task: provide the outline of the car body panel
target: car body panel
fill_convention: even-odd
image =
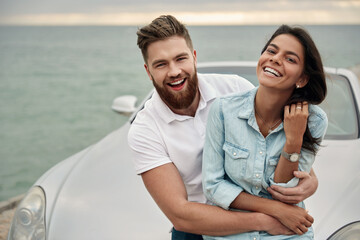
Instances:
[[[360,139],[355,140],[325,140],[322,144],[324,147],[320,150],[313,166],[315,172],[319,181],[319,186],[315,194],[306,200],[305,204],[309,214],[313,216],[315,220],[313,226],[315,230],[315,239],[326,239],[336,230],[350,223],[360,220],[360,208],[359,204],[360,190],[360,176],[359,172],[360,168]]]
[[[136,175],[134,169],[130,152],[127,142],[127,133],[131,123],[136,115],[136,111],[126,124],[95,144],[56,165],[41,177],[35,184],[43,189],[46,195],[46,227],[48,240],[63,239],[85,239],[89,240],[108,239],[152,239],[157,240],[170,239],[171,224],[157,206],[145,188],[140,176]],[[314,218],[315,239],[324,239],[329,236],[340,227],[350,222],[360,220],[360,208],[357,202],[360,197],[359,180],[360,160],[360,145],[359,134],[354,134],[357,136],[350,139],[327,139],[323,141],[324,148],[321,149],[315,161],[314,168],[319,180],[319,187],[316,193],[306,201],[307,207]],[[224,67],[229,67],[243,73],[242,76],[246,77],[251,75],[257,62],[219,62],[198,64],[199,72],[208,71],[223,73]],[[327,73],[339,74],[352,78],[348,81],[353,88],[357,118],[355,122],[359,123],[359,116],[360,90],[357,78],[350,71],[326,68]],[[143,104],[152,95],[150,93],[139,106],[138,110],[142,108]]]
[[[67,167],[59,165],[59,169],[53,169],[35,184],[43,188],[46,194],[47,204],[46,226],[47,230],[47,239],[141,239],[169,239],[169,231],[172,226],[158,208],[147,192],[142,182],[141,177],[136,175],[132,163],[129,150],[126,142],[127,134],[130,124],[126,123],[123,127],[115,131],[90,148],[85,150],[73,158],[66,160]],[[62,184],[56,184],[57,181],[62,182]]]

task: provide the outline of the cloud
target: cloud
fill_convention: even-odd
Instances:
[[[277,24],[281,23],[296,24],[360,24],[360,1],[352,0],[314,0],[310,1],[282,0],[267,1],[263,0],[252,1],[246,0],[199,0],[195,2],[191,0],[176,1],[164,0],[134,0],[130,1],[120,0],[61,0],[57,1],[39,0],[16,1],[12,0],[0,0],[0,24],[61,25],[134,25],[145,24],[161,14],[172,14],[188,24],[212,25],[227,24]]]

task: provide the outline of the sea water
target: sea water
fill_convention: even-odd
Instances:
[[[123,124],[128,119],[112,111],[110,107],[114,98],[121,95],[130,94],[135,95],[141,100],[152,87],[144,69],[142,56],[136,45],[136,26],[53,27],[25,26],[0,26],[0,201],[23,193],[48,169],[60,161],[94,143]],[[189,30],[197,53],[198,62],[213,61],[257,61],[262,48],[277,26],[190,26]],[[360,64],[360,25],[348,26],[305,26],[313,37],[321,53],[324,65],[332,67],[352,67]]]

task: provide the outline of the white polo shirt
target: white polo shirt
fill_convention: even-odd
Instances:
[[[202,168],[202,152],[204,144],[206,123],[211,104],[216,97],[236,92],[246,92],[254,87],[249,81],[236,75],[204,74],[198,74],[199,83],[200,99],[198,108],[194,117],[175,114],[168,107],[161,99],[156,90],[151,98],[146,103],[144,109],[138,113],[128,133],[128,142],[134,156],[134,161],[136,173],[140,174],[157,167],[168,163],[172,163],[177,167],[184,182],[187,192],[189,201],[205,203],[207,198],[203,195],[201,174]]]

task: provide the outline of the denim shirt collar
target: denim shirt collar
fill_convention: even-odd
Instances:
[[[246,119],[248,120],[248,124],[257,131],[260,132],[258,125],[256,121],[254,105],[255,98],[258,88],[259,87],[256,87],[245,94],[244,94],[239,103],[240,103],[239,109],[238,118],[242,119]],[[283,127],[283,123],[281,121],[281,124],[275,129],[270,133],[281,131],[280,130],[284,128]]]

